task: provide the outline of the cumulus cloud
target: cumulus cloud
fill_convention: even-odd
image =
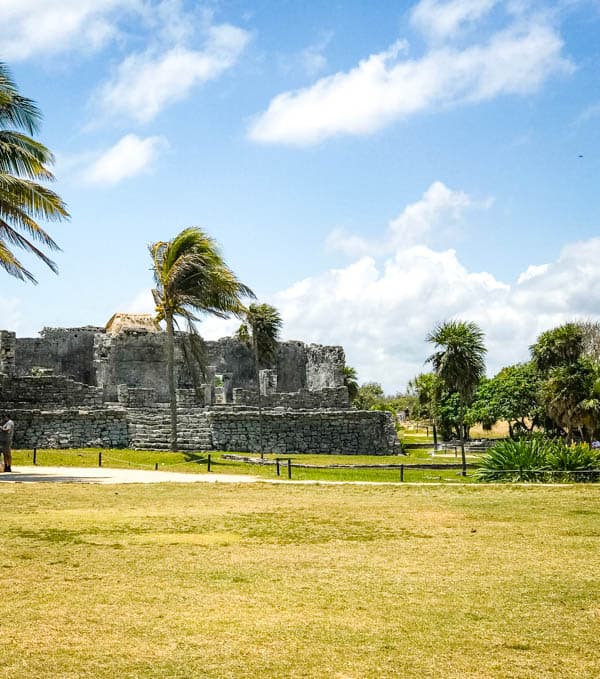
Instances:
[[[119,65],[113,78],[102,86],[97,96],[103,110],[109,115],[121,115],[132,118],[140,122],[146,122],[152,119],[169,104],[184,99],[195,86],[216,79],[235,64],[250,38],[249,32],[228,24],[210,25],[206,31],[206,39],[202,49],[194,49],[181,42],[165,50],[153,47],[145,52],[130,55]]]
[[[161,151],[168,147],[167,141],[163,137],[157,136],[141,138],[134,134],[128,134],[120,139],[115,145],[100,154],[83,172],[84,181],[88,184],[107,185],[113,185],[139,174],[150,171],[154,163]]]
[[[397,120],[435,108],[486,101],[502,95],[514,94],[523,95],[535,91],[552,75],[571,72],[573,65],[562,55],[563,41],[554,28],[542,19],[522,19],[495,33],[485,41],[460,48],[447,44],[435,45],[420,58],[409,58],[406,54],[408,47],[401,39],[383,52],[371,55],[350,70],[322,78],[310,87],[282,93],[273,98],[266,111],[256,117],[249,128],[249,137],[256,142],[304,145],[317,143],[336,135],[364,135],[372,133]]]
[[[115,18],[118,12],[131,10],[140,4],[138,0],[1,0],[0,5],[0,51],[4,60],[11,61],[25,60],[33,56],[64,52],[75,49],[90,51],[100,48],[117,33]]]
[[[335,229],[328,237],[326,243],[329,249],[340,251],[350,255],[362,255],[366,254],[381,255],[412,244],[429,242],[430,236],[446,235],[459,220],[467,209],[475,205],[474,200],[464,192],[451,190],[440,181],[436,181],[429,187],[420,200],[408,205],[398,216],[389,223],[387,233],[383,239],[367,239],[351,234],[340,228]]]
[[[345,268],[332,270],[304,280],[275,295],[273,301],[283,314],[286,336],[327,344],[342,344],[345,348],[348,363],[356,367],[361,380],[379,380],[388,391],[402,390],[413,376],[428,369],[423,363],[431,350],[424,339],[438,322],[453,317],[477,322],[485,332],[489,351],[488,371],[491,375],[504,365],[527,359],[529,346],[542,331],[576,317],[600,319],[600,271],[595,264],[600,256],[600,238],[566,246],[556,261],[538,268],[534,276],[524,276],[512,285],[499,280],[490,273],[467,271],[454,250],[436,251],[424,245],[414,245],[399,251],[381,265],[372,257],[362,257]]]

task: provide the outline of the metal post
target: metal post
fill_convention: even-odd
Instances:
[[[155,465],[155,471],[158,470],[158,462],[156,462]]]
[[[291,458],[288,458],[287,462],[288,470],[288,479],[291,479],[292,477],[292,471]]]
[[[207,472],[210,472],[211,470],[211,456],[210,452],[207,456]]]
[[[100,451],[98,455],[98,466],[101,467],[102,467],[102,452]]]
[[[280,462],[279,458],[276,458],[276,472],[277,476],[280,476]]]
[[[404,466],[402,463],[400,466],[400,481],[403,482],[404,480]]]
[[[33,452],[33,465],[37,465],[37,447],[34,447]]]

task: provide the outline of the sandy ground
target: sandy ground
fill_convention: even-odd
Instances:
[[[211,473],[197,474],[163,471],[108,468],[47,467],[31,466],[13,467],[13,472],[0,473],[0,483],[5,482],[21,483],[44,482],[90,483],[105,484],[150,483],[176,482],[181,483],[245,483],[259,481],[257,477],[251,476]]]

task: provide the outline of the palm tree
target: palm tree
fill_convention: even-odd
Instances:
[[[54,162],[52,154],[44,145],[28,136],[36,132],[41,120],[41,113],[33,101],[21,96],[5,64],[0,62],[0,133],[0,267],[16,278],[36,283],[35,276],[27,270],[14,253],[12,248],[17,247],[40,258],[52,271],[57,272],[56,264],[35,244],[39,244],[51,250],[59,250],[58,246],[36,220],[41,219],[58,221],[69,217],[65,204],[58,195],[41,185],[38,181],[51,181],[54,177],[47,167]]]
[[[238,338],[252,346],[255,362],[256,379],[258,388],[259,434],[259,446],[262,459],[264,456],[262,421],[262,398],[260,380],[260,366],[268,364],[275,356],[277,345],[282,324],[281,316],[276,308],[268,304],[251,304],[245,314],[245,321],[240,327],[237,333]]]
[[[188,331],[194,332],[194,321],[199,320],[199,314],[208,313],[224,318],[230,315],[243,316],[245,309],[240,297],[254,297],[253,291],[238,280],[226,264],[215,241],[199,228],[191,227],[182,231],[170,241],[153,243],[149,248],[153,263],[153,271],[156,287],[152,291],[155,304],[157,321],[165,320],[167,336],[167,375],[169,390],[171,429],[171,450],[177,450],[177,411],[174,360],[174,331],[178,316],[186,322]]]
[[[447,390],[459,394],[459,421],[462,464],[462,475],[466,476],[466,461],[464,444],[465,410],[471,399],[480,380],[485,375],[485,355],[487,351],[484,342],[484,335],[480,328],[473,322],[455,321],[447,321],[438,325],[430,335],[425,339],[436,346],[436,350],[426,361],[432,364],[436,375]]]
[[[355,368],[350,366],[345,366],[343,370],[343,381],[348,391],[348,396],[351,404],[357,396],[359,391],[358,378],[357,372]]]

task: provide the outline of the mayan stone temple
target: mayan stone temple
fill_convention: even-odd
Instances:
[[[14,332],[0,330],[0,408],[11,412],[16,423],[15,447],[126,447],[140,449],[168,449],[169,436],[168,384],[166,378],[166,335],[149,315],[115,314],[105,327],[45,328],[37,338],[17,338]],[[258,385],[252,349],[235,337],[206,342],[205,374],[194,374],[189,357],[189,337],[183,332],[176,336],[176,359],[179,447],[183,450],[259,451],[258,391],[260,387],[264,451],[278,453],[307,453],[392,454],[400,450],[390,413],[357,410],[351,407],[343,381],[344,355],[343,348],[290,341],[280,343],[272,367],[260,371]]]

